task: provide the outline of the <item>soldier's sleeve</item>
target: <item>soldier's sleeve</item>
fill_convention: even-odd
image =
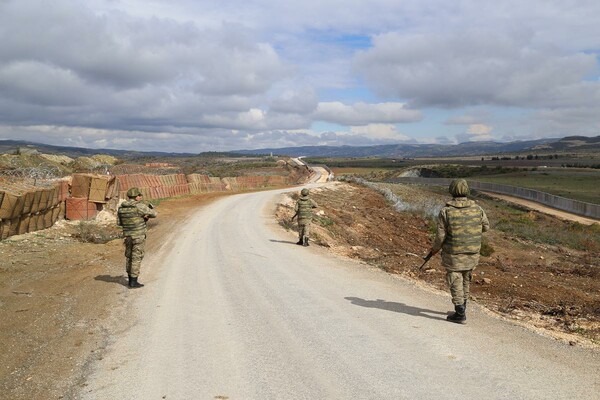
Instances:
[[[432,246],[432,252],[437,253],[442,247],[444,241],[446,237],[446,216],[443,209],[441,210],[438,216],[437,221],[437,225],[436,236],[434,242]]]
[[[152,209],[145,204],[141,203],[140,203],[136,205],[136,206],[141,213],[145,216],[148,216],[148,218],[153,218],[157,217],[157,212],[153,209]]]
[[[481,208],[482,216],[482,232],[486,232],[487,231],[490,229],[490,226],[488,218],[484,210],[482,209]]]

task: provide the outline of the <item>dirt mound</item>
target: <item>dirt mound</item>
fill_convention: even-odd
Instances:
[[[108,165],[114,165],[118,162],[118,158],[109,155],[105,155],[100,154],[96,155],[93,155],[91,158],[101,164]]]
[[[71,164],[74,160],[70,157],[64,155],[44,154],[40,154],[40,158],[41,157],[58,164],[67,165]]]
[[[70,169],[59,161],[47,158],[44,154],[24,154],[18,155],[0,154],[0,175],[7,176],[16,176],[21,178],[36,177],[43,176],[47,178],[52,177],[61,177],[70,173]]]

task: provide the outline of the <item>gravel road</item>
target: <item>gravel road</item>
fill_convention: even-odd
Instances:
[[[127,293],[129,308],[136,323],[116,335],[102,359],[89,366],[89,376],[79,395],[83,399],[396,399],[600,399],[600,355],[593,351],[555,341],[486,314],[475,305],[470,306],[468,325],[457,325],[444,321],[451,304],[448,295],[421,288],[413,283],[357,262],[333,257],[325,248],[295,246],[297,236],[277,226],[272,215],[280,190],[229,196],[198,210],[185,225],[168,237],[160,250],[148,256],[142,269],[145,288]]]

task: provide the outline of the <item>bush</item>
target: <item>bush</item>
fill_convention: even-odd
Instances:
[[[71,236],[81,242],[88,243],[103,244],[118,238],[120,237],[120,230],[115,226],[106,226],[97,224],[93,222],[81,221],[76,227],[75,233]]]
[[[321,226],[325,227],[326,226],[330,226],[334,224],[334,222],[332,219],[325,217],[321,217],[315,216],[314,218],[316,222],[318,222]]]
[[[488,257],[492,255],[495,251],[494,247],[490,244],[488,240],[484,237],[482,241],[480,252],[481,256]]]

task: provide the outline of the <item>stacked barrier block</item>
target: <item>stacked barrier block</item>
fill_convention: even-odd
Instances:
[[[66,199],[65,215],[68,220],[88,220],[94,218],[103,207],[111,199],[118,195],[118,181],[115,176],[94,174],[73,174],[71,182],[71,197]]]
[[[74,174],[69,181],[65,180],[56,181],[42,186],[35,186],[22,183],[9,183],[0,181],[0,240],[16,235],[48,228],[60,219],[65,218],[72,220],[86,220],[94,218],[107,202],[116,208],[117,198],[126,198],[127,189],[138,186],[147,200],[219,191],[234,191],[273,186],[282,186],[288,183],[285,176],[252,176],[221,178],[198,174],[185,175],[181,174],[162,175],[134,174],[113,176],[88,174]]]
[[[266,187],[287,185],[287,177],[281,176],[251,176],[220,178],[216,177],[211,177],[201,174],[192,174],[186,175],[182,174],[162,175],[129,174],[127,175],[118,175],[117,179],[119,183],[120,190],[119,197],[125,200],[127,190],[133,187],[137,187],[141,190],[144,197],[149,200],[163,198],[192,194],[222,191],[235,191]]]
[[[59,219],[61,206],[68,194],[66,181],[47,182],[44,186],[36,186],[21,182],[0,182],[0,239],[5,239],[14,235],[22,234],[47,228],[51,226]]]
[[[86,197],[79,198],[75,197],[70,197],[66,199],[66,211],[65,218],[71,220],[89,220],[94,218],[102,208],[101,203],[92,202]]]

